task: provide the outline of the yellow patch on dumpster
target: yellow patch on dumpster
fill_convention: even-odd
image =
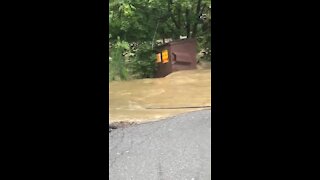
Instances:
[[[167,63],[169,61],[168,50],[164,50],[163,52],[162,50],[162,59],[163,63]]]
[[[158,53],[157,56],[157,60],[156,61],[157,63],[161,63],[161,53]]]

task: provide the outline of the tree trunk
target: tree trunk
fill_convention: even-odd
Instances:
[[[186,8],[186,14],[185,12],[186,16],[186,26],[187,38],[190,38],[190,32],[191,34],[190,30],[191,32],[190,19],[189,10],[190,9]]]
[[[171,5],[173,4],[172,0],[168,0],[168,11],[172,20],[175,25],[177,29],[180,29],[179,25],[176,20],[173,13],[172,14],[172,9]]]
[[[171,19],[173,22],[176,28],[174,32],[173,30],[173,38],[174,40],[179,39],[180,34],[181,30],[181,26],[180,25],[177,21],[173,13],[172,7],[171,7],[173,4],[172,0],[168,0],[168,11],[170,15]]]
[[[178,5],[177,11],[178,17],[178,22],[177,23],[179,28],[181,29],[181,5]]]
[[[193,38],[196,37],[197,31],[197,27],[199,19],[200,14],[199,16],[200,11],[201,3],[202,0],[198,0],[197,4],[196,13],[195,12],[196,17],[194,18],[196,18],[194,22],[192,33],[192,36]]]

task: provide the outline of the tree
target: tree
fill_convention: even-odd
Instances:
[[[152,68],[147,68],[153,64],[154,60],[152,56],[153,52],[153,47],[155,43],[155,39],[163,39],[167,38],[178,39],[182,36],[187,36],[187,38],[196,38],[201,49],[206,49],[210,48],[211,10],[211,1],[207,0],[111,0],[109,3],[109,28],[110,32],[109,36],[110,50],[114,56],[111,61],[120,61],[124,63],[114,63],[128,69],[128,72],[137,73],[141,70],[141,76],[137,77],[149,77],[152,72]],[[120,46],[115,46],[121,42],[130,44],[129,48],[122,48],[119,50]],[[123,57],[126,54],[130,54],[129,60]],[[114,55],[116,51],[123,56]]]

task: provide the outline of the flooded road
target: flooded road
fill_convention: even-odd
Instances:
[[[144,79],[128,81],[117,81],[109,83],[109,123],[125,121],[123,122],[134,122],[139,123],[157,120],[192,111],[211,108],[211,69],[199,69],[195,70],[180,71],[169,74],[167,77],[154,79]]]

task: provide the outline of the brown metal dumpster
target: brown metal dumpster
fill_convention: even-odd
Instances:
[[[157,54],[156,69],[155,77],[164,77],[172,72],[182,70],[196,69],[196,40],[194,39],[182,39],[184,40],[179,40],[170,42],[157,47],[156,50]]]

